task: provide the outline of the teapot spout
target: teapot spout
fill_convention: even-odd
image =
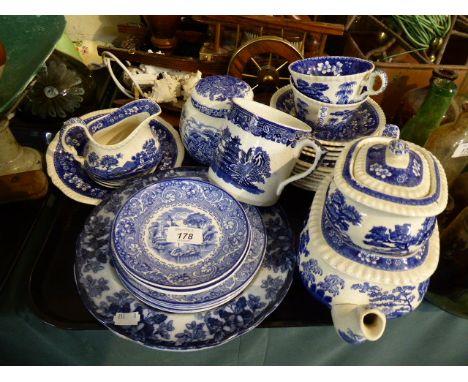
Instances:
[[[364,305],[344,304],[337,304],[332,306],[331,312],[334,325],[337,332],[343,340],[351,344],[359,344],[368,341],[376,341],[381,337],[385,329],[386,323],[386,316],[379,310],[374,308],[370,308]]]

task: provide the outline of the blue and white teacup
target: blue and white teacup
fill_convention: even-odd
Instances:
[[[387,75],[383,70],[375,69],[375,65],[370,61],[353,57],[339,56],[325,56],[308,58],[296,61],[289,65],[289,69],[293,83],[300,92],[308,97],[324,103],[335,104],[346,104],[359,102],[369,96],[380,94],[386,89],[388,82]],[[380,86],[376,89],[374,89],[377,78],[380,78],[381,82]]]
[[[161,112],[159,105],[153,101],[146,99],[131,102],[109,114],[90,123],[87,125],[81,118],[73,118],[65,122],[61,134],[61,142],[64,151],[71,155],[80,163],[91,178],[98,183],[106,187],[119,187],[129,179],[150,173],[155,170],[162,157],[159,140],[152,130],[149,121]],[[78,134],[83,137],[86,141],[82,155],[78,154],[76,148],[73,144],[73,138]]]
[[[291,83],[291,87],[293,91],[294,104],[296,112],[296,117],[307,124],[312,127],[314,137],[322,141],[347,142],[365,135],[370,135],[375,132],[370,130],[378,128],[378,124],[370,124],[369,126],[363,123],[358,123],[360,119],[359,108],[367,101],[365,99],[359,102],[348,104],[330,104],[318,101],[307,96],[302,93]],[[356,123],[351,123],[355,120]]]
[[[277,202],[282,191],[287,184],[307,176],[313,172],[324,155],[324,150],[317,141],[311,139],[311,127],[294,117],[271,107],[254,101],[235,98],[226,120],[226,126],[223,132],[208,173],[208,179],[242,202],[257,206],[271,206]],[[304,147],[310,147],[314,149],[316,156],[313,164],[305,172],[289,177]]]

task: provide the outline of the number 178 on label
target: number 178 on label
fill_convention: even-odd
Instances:
[[[166,241],[174,243],[195,244],[203,244],[203,233],[202,229],[185,227],[169,227],[167,233]]]

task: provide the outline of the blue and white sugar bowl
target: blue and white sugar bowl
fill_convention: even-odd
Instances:
[[[243,80],[227,75],[216,75],[203,78],[198,82],[189,98],[185,103],[182,110],[179,127],[183,144],[192,158],[204,165],[209,165],[214,155],[222,131],[225,126],[225,118],[231,107],[233,98],[244,98],[249,100],[253,100],[253,92],[250,86]]]
[[[439,237],[436,218],[446,207],[448,194],[446,177],[443,168],[435,157],[423,148],[405,141],[386,137],[369,137],[355,140],[346,147],[336,163],[334,173],[322,181],[313,201],[308,221],[300,236],[300,272],[304,285],[313,296],[330,308],[335,328],[342,339],[350,343],[359,343],[369,340],[377,340],[383,333],[387,320],[408,314],[420,304],[427,290],[429,279],[437,267],[439,256]]]

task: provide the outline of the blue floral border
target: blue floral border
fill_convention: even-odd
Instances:
[[[244,109],[234,102],[230,112],[227,117],[228,121],[234,124],[243,130],[251,133],[256,136],[278,143],[293,147],[301,140],[305,138],[311,138],[311,131],[304,131],[292,129],[267,120]]]

